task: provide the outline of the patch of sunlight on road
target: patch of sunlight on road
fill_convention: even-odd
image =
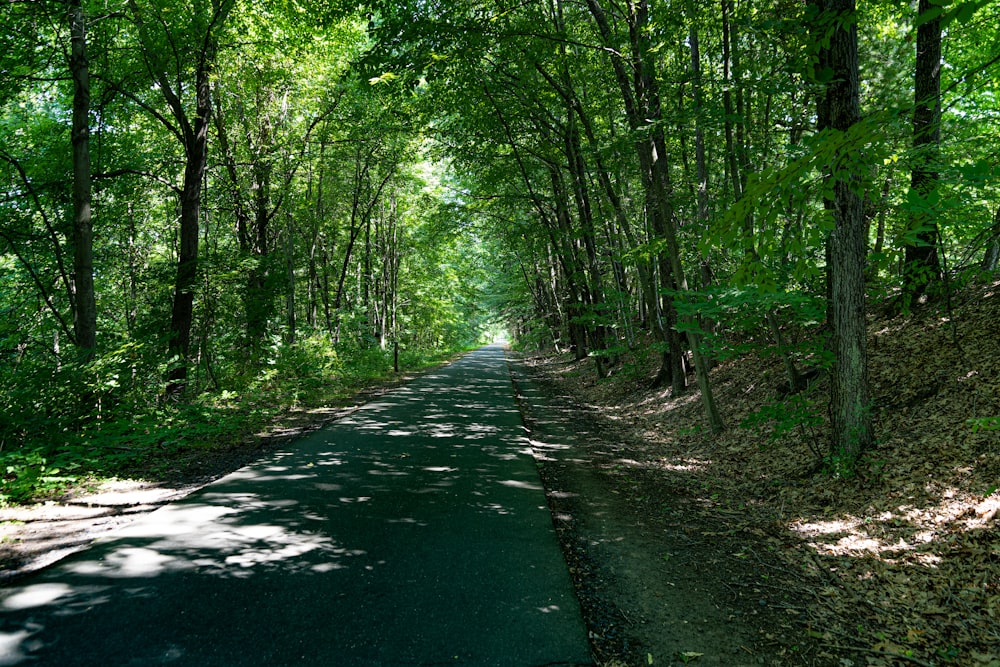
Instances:
[[[514,488],[537,491],[543,491],[544,489],[541,485],[515,480],[504,480],[499,482],[501,485]]]
[[[68,585],[63,583],[46,583],[28,586],[3,599],[1,606],[8,611],[27,609],[46,605],[72,592],[72,588]]]
[[[25,646],[27,639],[33,634],[27,630],[21,630],[14,632],[0,632],[0,666],[9,665],[16,665],[26,661],[28,657],[21,647]]]
[[[185,563],[183,567],[169,567],[178,560],[176,557],[164,555],[150,548],[130,547],[113,552],[105,561],[85,561],[68,566],[69,570],[78,574],[87,575],[110,575],[125,578],[132,578],[158,575],[168,569],[191,569],[190,565]]]
[[[116,538],[149,538],[153,537],[158,538],[174,535],[184,536],[192,531],[201,529],[204,524],[216,521],[224,516],[234,514],[239,511],[235,508],[218,506],[214,505],[196,504],[198,505],[172,505],[164,507],[148,516],[145,520],[128,526],[116,533]]]

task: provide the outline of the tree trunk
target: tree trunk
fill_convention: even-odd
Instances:
[[[634,77],[630,77],[621,57],[610,58],[621,93],[630,130],[635,133],[643,126],[660,117],[660,100],[652,65],[646,59],[648,38],[647,29],[648,9],[645,0],[629,5],[628,23]],[[647,208],[656,234],[668,241],[668,256],[678,250],[673,218],[674,212],[669,200],[670,178],[666,163],[665,143],[662,128],[652,129],[652,136],[638,138],[635,143],[640,166],[644,175],[643,186],[646,191]],[[713,432],[722,430],[724,426],[713,397],[706,366],[699,371],[698,376],[702,391],[702,396]],[[661,257],[660,280],[663,287],[668,290],[675,284],[685,290],[687,286],[680,268],[680,257],[669,256],[665,259],[669,266],[668,272]],[[587,5],[605,44],[611,46],[616,40],[606,14],[598,0],[587,0]],[[670,334],[670,360],[665,359],[674,370],[671,374],[674,392],[683,388],[684,373],[678,370],[681,360],[680,350],[675,348],[675,337]],[[706,363],[698,350],[693,351],[696,365]],[[697,347],[698,337],[691,333],[688,338],[693,347]],[[670,306],[668,301],[662,305],[664,314],[669,314]]]
[[[695,119],[695,156],[697,180],[697,217],[701,234],[708,234],[710,228],[708,191],[709,187],[709,174],[706,155],[704,132],[702,93],[702,73],[700,61],[700,45],[697,28],[694,23],[694,9],[689,5],[692,24],[689,35],[692,75],[692,94]],[[708,289],[713,283],[713,274],[710,256],[704,254],[699,265],[702,289]],[[703,323],[704,330],[710,333],[715,332],[715,322],[707,318]]]
[[[941,279],[941,267],[938,252],[938,234],[936,214],[932,209],[931,196],[937,188],[938,178],[936,167],[941,137],[940,131],[941,109],[940,81],[941,75],[941,22],[938,16],[925,21],[927,12],[940,12],[940,5],[930,0],[919,0],[918,16],[922,22],[917,29],[915,83],[914,90],[915,104],[913,118],[913,147],[916,155],[911,177],[911,188],[918,195],[922,210],[911,212],[909,232],[905,247],[904,270],[904,298],[911,301],[925,294],[932,285]]]
[[[183,183],[180,193],[180,222],[178,246],[178,260],[169,334],[168,353],[172,364],[167,375],[167,394],[174,397],[184,391],[187,383],[194,309],[194,293],[197,286],[199,235],[202,187],[207,166],[208,144],[208,128],[212,117],[211,73],[215,63],[217,47],[214,31],[225,22],[234,4],[231,0],[213,0],[211,14],[205,28],[201,50],[193,55],[194,93],[194,119],[186,110],[182,87],[185,70],[172,73],[161,67],[162,63],[152,56],[155,46],[145,43],[143,55],[148,68],[176,123],[176,127],[163,117],[155,116],[179,137],[185,153]],[[136,0],[129,0],[128,7],[141,34],[147,26],[146,20]],[[156,22],[167,34],[168,40],[172,38],[169,26],[158,16]]]
[[[724,128],[727,162],[727,170],[734,189],[734,197],[737,202],[743,197],[743,182],[741,176],[739,154],[734,136],[733,120],[735,115],[732,90],[733,86],[732,77],[733,62],[732,57],[732,40],[730,21],[732,9],[732,0],[721,0],[720,4],[722,27],[723,70],[723,94]]]
[[[867,250],[866,228],[858,175],[836,169],[832,175],[834,196],[832,204],[835,226],[829,240],[832,342],[834,361],[831,389],[832,452],[841,466],[852,467],[861,453],[871,446],[873,439],[871,404],[869,397],[864,267]],[[855,0],[823,0],[822,29],[830,44],[828,56],[833,77],[826,90],[825,103],[830,129],[837,133],[845,133],[860,119],[858,59]],[[836,160],[850,164],[856,160]]]
[[[678,291],[688,290],[681,260],[674,209],[671,200],[672,186],[667,162],[666,143],[662,125],[655,125],[650,131],[649,137],[639,145],[639,161],[653,176],[645,181],[652,186],[652,200],[659,214],[651,218],[662,227],[654,230],[658,236],[666,241],[672,279]],[[641,112],[629,119],[633,130],[643,124],[660,120],[662,108],[654,62],[649,58],[648,6],[645,0],[630,5],[628,20],[635,78],[635,95],[623,91],[628,82],[617,73],[627,107],[629,100],[638,100]],[[708,363],[700,349],[700,336],[694,330],[694,322],[684,321],[686,333],[707,418],[713,433],[721,432],[725,427],[714,398],[709,376]],[[605,18],[601,31],[607,42],[609,34]],[[593,14],[598,18],[594,10],[597,0],[587,0]],[[633,103],[633,115],[637,108]]]
[[[587,268],[592,324],[588,328],[592,338],[595,364],[598,377],[603,379],[607,374],[606,366],[609,361],[603,355],[607,347],[608,333],[603,321],[606,315],[606,306],[604,299],[603,279],[596,247],[595,231],[589,197],[586,184],[587,174],[580,150],[579,135],[576,126],[576,116],[570,115],[565,140],[566,152],[570,168],[573,195],[582,232],[582,239],[587,259]]]
[[[789,385],[789,394],[794,393],[800,390],[803,386],[802,378],[797,369],[793,359],[786,348],[784,339],[775,309],[772,308],[767,310],[766,319],[768,326],[771,331],[779,355],[782,359]]]
[[[567,66],[563,69],[561,82],[547,72],[541,64],[536,63],[535,68],[558,94],[562,97],[567,106],[567,114],[571,119],[577,119],[593,152],[598,180],[608,201],[612,207],[617,224],[635,248],[635,243],[631,233],[631,228],[621,197],[615,189],[609,172],[600,154],[600,144],[597,139],[592,121],[580,100]],[[638,258],[637,267],[641,277],[640,282],[642,289],[647,289],[648,281],[641,278],[649,275],[649,267],[644,259]],[[582,153],[577,135],[574,150],[569,152],[576,154],[582,161]],[[579,174],[574,173],[574,180],[581,180]],[[577,168],[587,174],[581,163]],[[556,29],[562,29],[562,25],[559,21]],[[627,314],[623,313],[628,328]],[[591,260],[591,271],[595,265]],[[598,338],[607,338],[606,334]],[[575,127],[575,120],[570,127]],[[655,293],[655,286],[651,287]]]
[[[993,272],[997,270],[998,262],[1000,259],[1000,208],[998,208],[994,216],[994,220],[992,230],[981,265],[982,270],[989,272]]]
[[[361,301],[365,314],[365,321],[363,326],[364,338],[363,344],[367,347],[367,340],[371,335],[374,322],[374,306],[372,296],[372,222],[373,216],[369,215],[365,218],[364,235],[364,251],[360,269],[361,273],[360,280]]]
[[[370,174],[371,163],[374,158],[374,149],[369,150],[362,160],[360,147],[356,158],[353,195],[349,237],[337,285],[335,300],[332,307],[335,319],[333,325],[334,343],[339,342],[340,322],[346,278],[350,269],[350,262],[357,239],[362,230],[362,225],[368,225],[375,206],[381,198],[383,190],[394,174],[394,168],[389,170],[372,193]],[[361,281],[359,279],[358,284],[360,288]],[[362,198],[367,199],[363,204]]]
[[[984,271],[993,272],[997,270],[998,262],[1000,259],[1000,239],[994,238],[987,248],[981,266]]]
[[[80,0],[69,0],[67,14],[70,29],[71,46],[69,64],[74,86],[72,126],[74,222],[73,226],[75,306],[74,319],[75,343],[83,360],[89,360],[93,356],[96,346],[97,313],[93,269],[93,243],[89,141],[90,87],[89,78],[89,65],[86,49],[86,26]]]
[[[286,341],[287,345],[295,345],[297,338],[296,303],[295,292],[296,288],[295,267],[294,221],[291,210],[286,211],[287,224],[286,239],[286,276],[287,283],[286,306],[286,324],[287,328]]]
[[[707,165],[702,115],[700,49],[697,28],[692,24],[689,36],[692,73],[692,92],[695,120],[695,153],[697,177],[697,206],[699,223],[707,233],[709,222],[709,208],[708,193],[709,177]]]
[[[253,261],[247,276],[245,304],[247,340],[254,360],[258,362],[263,353],[268,332],[268,326],[273,314],[275,296],[271,271],[272,235],[270,227],[271,219],[273,166],[269,155],[273,141],[270,120],[267,116],[269,92],[258,86],[256,92],[256,118],[253,122],[258,125],[256,140],[251,139],[248,131],[247,144],[252,156],[250,166],[253,216],[249,244],[246,249]]]
[[[169,352],[175,363],[168,374],[167,392],[171,395],[179,394],[186,386],[194,308],[194,294],[197,282],[201,191],[203,178],[207,164],[207,130],[211,109],[208,83],[209,79],[207,67],[198,72],[196,120],[190,134],[185,137],[187,157],[184,174],[184,184],[181,196],[181,208],[178,259],[171,319]]]

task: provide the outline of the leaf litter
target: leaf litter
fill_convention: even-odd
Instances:
[[[789,397],[781,359],[751,354],[721,363],[712,372],[713,387],[729,428],[717,437],[709,434],[696,385],[674,399],[668,390],[651,388],[659,358],[654,352],[632,352],[608,380],[596,380],[592,364],[565,355],[523,359],[551,390],[582,406],[614,450],[597,463],[613,478],[635,514],[646,518],[649,535],[665,529],[699,544],[697,558],[745,562],[757,576],[749,592],[746,571],[720,583],[740,594],[720,605],[737,610],[761,591],[761,603],[788,613],[769,632],[744,619],[761,640],[747,649],[756,656],[749,664],[864,665],[949,665],[1000,667],[1000,435],[995,418],[1000,415],[1000,283],[970,286],[954,296],[950,314],[942,305],[923,306],[907,316],[879,313],[869,316],[869,363],[878,445],[864,456],[853,474],[841,474],[817,455],[827,453],[826,381],[821,374],[807,391]],[[685,653],[709,652],[694,646],[656,664],[683,664]],[[663,552],[647,555],[664,562]]]

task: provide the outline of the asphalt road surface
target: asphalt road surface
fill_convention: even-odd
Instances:
[[[406,385],[340,421],[214,483],[181,502],[164,507],[41,573],[0,590],[0,665],[367,665],[591,665],[585,630],[530,449],[524,435],[502,349],[488,346]]]

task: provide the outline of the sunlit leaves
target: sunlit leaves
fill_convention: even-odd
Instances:
[[[400,76],[392,72],[386,72],[378,76],[369,78],[368,81],[370,85],[388,84],[400,78],[398,77]]]
[[[936,19],[940,19],[942,28],[946,29],[952,22],[968,23],[979,10],[990,4],[992,0],[971,0],[954,4],[949,0],[935,0],[930,4],[935,5],[928,11],[920,15],[914,22],[914,29]]]

